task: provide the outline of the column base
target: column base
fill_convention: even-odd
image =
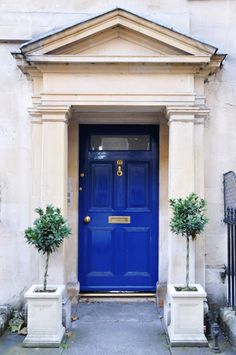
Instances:
[[[72,305],[77,305],[79,301],[80,293],[80,284],[77,280],[76,282],[68,282],[67,285],[67,293],[70,299]]]
[[[186,336],[181,339],[181,337],[172,337],[174,338],[169,337],[170,345],[173,347],[208,347],[208,342],[205,336],[200,337],[198,336],[191,335],[191,339],[186,339]]]
[[[27,335],[23,342],[23,347],[30,347],[28,348],[35,347],[45,348],[54,347],[60,347],[61,343],[65,333],[65,329],[66,328],[62,327],[61,328],[56,336],[54,335],[47,335],[35,336]]]
[[[157,307],[162,308],[164,307],[164,301],[166,296],[167,290],[167,283],[161,283],[157,282],[156,285],[156,301]]]

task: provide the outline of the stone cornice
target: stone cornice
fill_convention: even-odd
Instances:
[[[209,56],[198,56],[184,55],[180,55],[164,56],[166,55],[158,56],[86,56],[64,55],[30,55],[26,57],[27,62],[34,63],[155,63],[166,64],[171,63],[192,64],[199,63],[197,64],[209,63],[211,59]]]

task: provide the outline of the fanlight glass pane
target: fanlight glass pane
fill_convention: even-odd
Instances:
[[[90,149],[94,151],[123,151],[132,150],[136,151],[141,150],[150,150],[150,136],[148,135],[91,135],[90,145]]]

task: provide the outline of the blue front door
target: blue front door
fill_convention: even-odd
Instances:
[[[154,291],[157,280],[158,260],[158,132],[158,126],[81,125],[80,130],[79,213],[79,280],[82,291]]]

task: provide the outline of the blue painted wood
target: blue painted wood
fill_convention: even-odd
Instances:
[[[158,165],[159,131],[158,126],[104,125],[80,125],[80,173],[83,172],[86,176],[80,177],[79,186],[83,188],[79,195],[79,276],[81,291],[154,291],[158,277]],[[150,150],[144,151],[90,151],[90,138],[91,134],[115,134],[119,135],[126,134],[150,134],[151,146]],[[108,216],[131,216],[131,224],[108,224]],[[117,159],[123,160],[122,170],[123,174],[121,178],[117,176]],[[88,225],[83,222],[83,218],[88,215],[92,218]]]

